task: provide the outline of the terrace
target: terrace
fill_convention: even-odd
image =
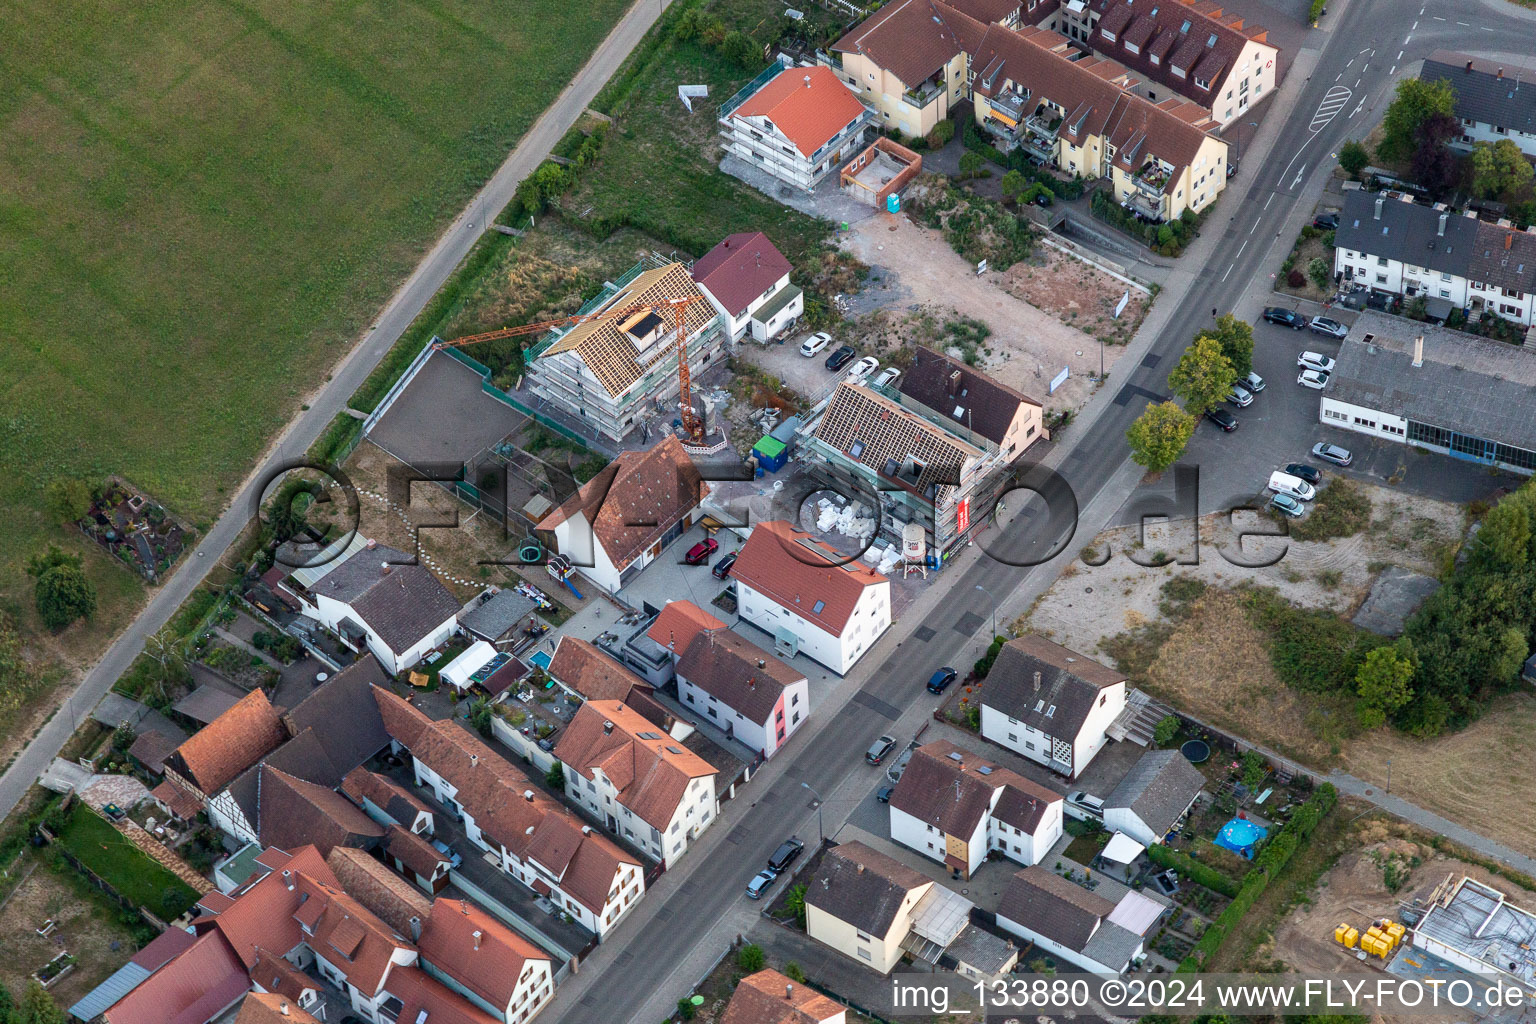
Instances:
[[[946,84],[942,68],[939,72],[913,87],[906,90],[903,95],[905,101],[919,109],[925,108],[946,90]]]
[[[1133,182],[1137,188],[1153,197],[1161,198],[1168,183],[1171,178],[1172,170],[1160,160],[1151,158],[1133,175]]]

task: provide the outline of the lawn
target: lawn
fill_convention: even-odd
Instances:
[[[0,100],[0,331],[4,354],[0,409],[0,504],[12,512],[0,549],[0,603],[34,632],[21,563],[56,530],[42,512],[42,488],[52,476],[122,474],[197,527],[206,528],[267,442],[370,323],[370,318],[437,234],[574,74],[626,7],[629,0],[398,3],[296,4],[265,0],[189,6],[156,0],[130,5],[80,5],[21,0],[7,7],[0,70],[8,84]],[[70,641],[77,649],[105,641],[142,589],[106,584],[98,628]]]
[[[58,839],[65,848],[124,898],[168,922],[175,919],[196,901],[197,893],[163,866],[151,859],[97,813],[82,804],[76,804]]]

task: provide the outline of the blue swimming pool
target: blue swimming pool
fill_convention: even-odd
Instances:
[[[528,660],[540,670],[547,671],[552,661],[552,656],[548,653],[544,651],[539,651],[532,655]]]
[[[1252,860],[1257,845],[1268,834],[1266,829],[1249,820],[1238,818],[1233,818],[1221,828],[1214,841],[1217,846],[1234,851],[1247,858]]]

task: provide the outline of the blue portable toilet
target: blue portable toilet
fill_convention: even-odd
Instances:
[[[889,213],[900,213],[900,200],[899,193],[893,192],[887,195],[886,205]]]

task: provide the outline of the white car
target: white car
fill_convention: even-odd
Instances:
[[[1326,374],[1333,372],[1335,361],[1318,353],[1310,351],[1304,351],[1298,356],[1297,366],[1306,369],[1314,370]]]
[[[860,384],[867,380],[870,376],[879,366],[878,360],[872,356],[865,356],[858,360],[849,370],[846,378],[849,383]]]
[[[1308,388],[1318,390],[1324,389],[1329,379],[1329,374],[1317,370],[1305,369],[1297,376],[1297,383]]]
[[[800,354],[805,357],[810,357],[814,356],[826,348],[832,341],[831,335],[825,332],[817,332],[807,339],[800,348]]]
[[[873,378],[872,386],[877,387],[882,387],[893,384],[896,379],[901,375],[901,371],[894,367],[888,367]]]

